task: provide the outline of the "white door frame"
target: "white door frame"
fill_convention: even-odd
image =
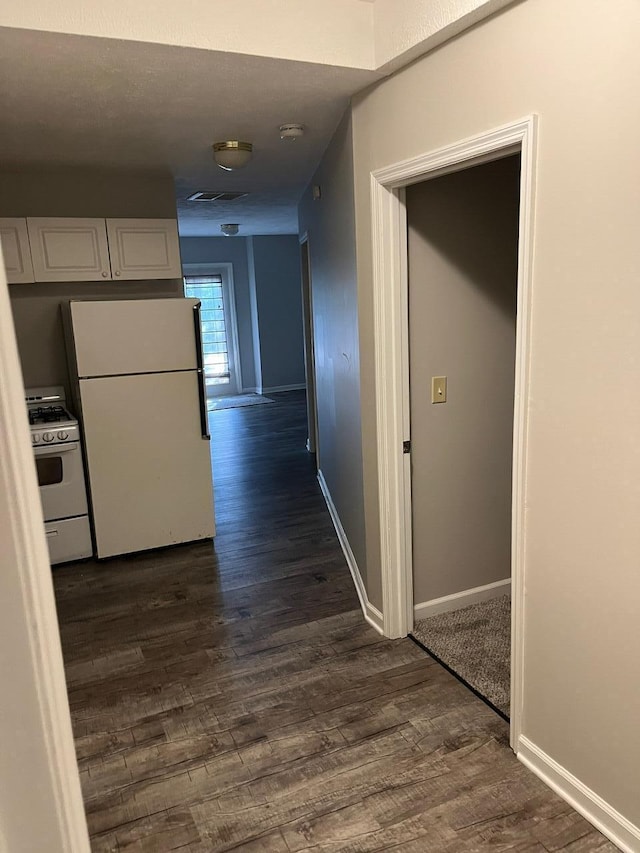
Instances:
[[[24,391],[3,262],[0,251],[0,512],[0,591],[0,621],[3,627],[2,641],[6,654],[0,654],[0,674],[3,686],[0,702],[0,720],[3,726],[3,758],[0,762],[0,787],[7,795],[0,814],[0,846],[18,852],[45,848],[52,853],[89,853],[90,847],[76,759],[53,588],[42,513],[25,406]]]
[[[403,442],[410,440],[409,393],[407,228],[405,186],[520,152],[521,156],[520,209],[518,262],[512,499],[512,570],[511,745],[515,752],[521,729],[523,693],[524,611],[524,525],[528,414],[534,206],[537,116],[532,115],[511,124],[370,173],[372,213],[373,277],[377,440],[384,634],[392,638],[405,637],[413,627],[413,601],[410,455],[403,452]]]
[[[234,367],[234,373],[236,381],[236,387],[235,394],[241,394],[244,390],[240,358],[236,303],[233,273],[233,264],[229,262],[212,262],[210,263],[186,263],[182,265],[184,277],[192,276],[221,275],[223,280],[223,292],[226,288],[227,294],[230,344]]]

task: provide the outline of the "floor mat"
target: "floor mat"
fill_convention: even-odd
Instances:
[[[266,396],[255,394],[246,394],[244,395],[238,395],[212,398],[208,400],[207,409],[210,411],[263,404],[275,402]]]

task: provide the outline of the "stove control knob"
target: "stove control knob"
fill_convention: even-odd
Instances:
[[[58,439],[63,440],[63,441],[67,439],[68,439],[69,435],[66,431],[58,431],[57,434]]]
[[[40,434],[32,434],[32,443],[35,444],[39,443],[40,441]]]
[[[45,442],[50,442],[54,440],[54,434],[50,432],[45,432],[42,437]]]

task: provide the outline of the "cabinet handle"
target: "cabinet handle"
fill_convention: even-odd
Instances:
[[[120,274],[120,271],[116,271],[115,274],[116,276],[120,276],[121,272]]]
[[[106,278],[107,276],[108,278],[108,273],[106,272],[102,272],[102,277]]]

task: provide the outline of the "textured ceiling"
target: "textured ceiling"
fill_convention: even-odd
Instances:
[[[139,168],[169,171],[175,177],[181,234],[188,235],[218,235],[221,222],[240,222],[241,234],[295,233],[297,229],[296,206],[352,94],[379,78],[370,71],[135,42],[0,28],[0,164],[4,167],[71,165],[131,169]],[[254,157],[246,168],[235,173],[225,173],[212,162],[211,145],[216,140],[240,138],[254,143]],[[185,197],[196,190],[248,191],[247,198],[219,205],[185,202]],[[279,140],[278,125],[296,121],[308,128],[304,138],[292,143]]]

